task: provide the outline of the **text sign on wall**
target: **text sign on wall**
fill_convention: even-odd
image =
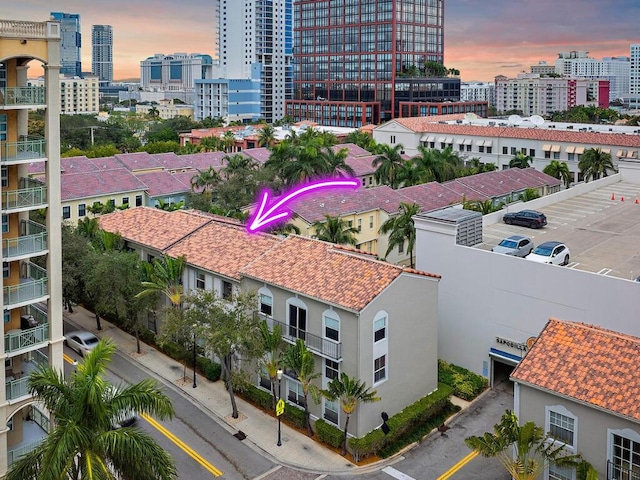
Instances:
[[[526,352],[528,349],[527,342],[518,342],[500,337],[496,336],[496,342],[499,344],[507,346],[521,351]]]

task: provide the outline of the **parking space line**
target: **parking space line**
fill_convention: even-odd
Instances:
[[[597,272],[598,274],[607,275],[613,270],[609,268],[604,268]]]
[[[572,269],[576,267],[581,264],[578,262],[570,262],[566,267],[566,268],[570,268]]]

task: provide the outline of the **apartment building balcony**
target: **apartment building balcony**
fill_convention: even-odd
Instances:
[[[45,88],[40,86],[27,86],[23,87],[9,87],[0,89],[0,109],[14,109],[19,108],[24,109],[39,108],[43,108],[46,104]]]
[[[39,160],[46,160],[46,139],[33,136],[22,136],[21,140],[17,142],[0,142],[0,160],[3,165],[9,165],[27,163]]]
[[[6,394],[6,399],[10,404],[30,397],[28,389],[28,383],[29,375],[36,370],[42,365],[48,364],[48,357],[37,349],[27,354],[28,358],[22,361],[22,372],[16,373],[10,370],[6,370],[5,388]]]
[[[16,285],[8,285],[3,288],[3,302],[4,308],[8,310],[47,300],[48,294],[48,279],[46,270],[30,262],[24,262],[21,266],[21,272],[24,268],[23,274],[21,274],[20,283]]]
[[[25,234],[12,238],[7,238],[2,240],[2,246],[3,262],[9,262],[43,255],[48,252],[48,237],[46,227],[43,225],[29,220],[24,222]]]
[[[47,313],[32,305],[27,307],[28,314],[22,316],[21,325],[22,329],[11,330],[5,334],[5,352],[10,356],[15,356],[44,347],[47,344],[49,336],[49,326]]]
[[[10,190],[2,192],[2,212],[6,213],[10,212],[27,211],[47,207],[47,187],[40,182],[36,180],[28,178],[19,178],[19,190]]]
[[[34,450],[45,439],[49,429],[50,420],[47,415],[34,405],[30,405],[13,415],[24,415],[25,419],[22,423],[22,441],[8,448],[7,453],[7,464],[10,468],[18,459]]]
[[[41,39],[61,39],[60,22],[55,21],[37,22],[13,20],[0,20],[0,36],[10,38]]]
[[[259,319],[267,321],[267,324],[271,330],[277,325],[281,325],[282,337],[287,343],[295,344],[298,339],[302,339],[310,351],[322,356],[336,361],[342,359],[341,350],[341,343],[312,334],[303,329],[297,328],[286,323],[276,320],[268,316],[258,312]]]
[[[640,480],[640,471],[635,467],[628,463],[624,466],[616,464],[608,460],[607,463],[607,480]]]

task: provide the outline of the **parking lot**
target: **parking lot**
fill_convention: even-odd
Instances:
[[[628,279],[634,279],[640,275],[640,203],[636,203],[640,190],[640,185],[631,183],[620,182],[540,209],[547,217],[548,225],[539,230],[505,224],[501,222],[485,227],[483,231],[483,243],[477,247],[489,250],[503,239],[514,234],[530,236],[536,246],[545,241],[559,241],[565,243],[570,251],[570,264],[566,267],[610,276]]]

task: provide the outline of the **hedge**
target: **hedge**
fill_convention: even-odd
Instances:
[[[253,385],[249,385],[240,395],[247,400],[255,405],[260,407],[268,411],[273,409],[273,399],[271,394]]]
[[[217,363],[206,357],[197,357],[197,364],[198,370],[204,374],[205,378],[211,381],[219,381],[221,374],[221,365]]]
[[[344,437],[344,432],[335,426],[328,423],[322,419],[315,420],[315,429],[317,436],[318,440],[332,447],[337,448],[342,445],[342,441]]]
[[[348,442],[349,449],[356,461],[371,455],[377,455],[390,445],[407,444],[412,442],[406,442],[405,438],[410,436],[413,431],[428,423],[451,407],[449,399],[453,391],[453,387],[440,383],[436,391],[412,404],[397,414],[389,418],[387,423],[390,430],[386,436],[381,429],[373,430],[363,437],[359,438],[351,438]]]
[[[285,406],[284,420],[296,427],[300,429],[305,429],[306,427],[305,413],[303,409],[297,407],[289,403]]]
[[[474,399],[488,387],[488,382],[486,378],[476,374],[464,368],[439,360],[438,363],[438,381],[447,384],[453,388],[454,395],[465,400],[469,401]]]

